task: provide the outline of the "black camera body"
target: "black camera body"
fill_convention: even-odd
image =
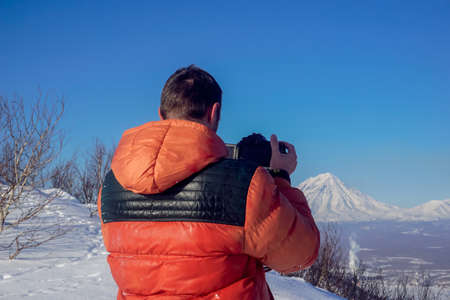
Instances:
[[[238,144],[225,144],[228,150],[228,154],[227,158],[234,159],[245,159],[253,161],[259,165],[265,167],[269,167],[272,154],[271,146],[269,141],[265,137],[260,134],[253,133],[253,134],[243,138]],[[288,148],[284,143],[280,142],[279,145],[279,149],[280,153],[287,154],[288,152]]]

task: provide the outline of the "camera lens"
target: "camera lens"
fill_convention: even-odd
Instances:
[[[288,149],[286,145],[283,143],[279,143],[279,149],[280,153],[285,154],[287,154],[288,153]]]

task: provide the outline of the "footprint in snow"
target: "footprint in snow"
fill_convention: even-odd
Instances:
[[[3,280],[9,279],[13,277],[9,274],[2,274],[4,275],[0,275],[0,278]]]

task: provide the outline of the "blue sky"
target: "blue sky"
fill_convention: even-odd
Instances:
[[[97,136],[108,144],[118,141],[124,130],[157,119],[160,93],[166,79],[179,67],[195,64],[212,73],[224,90],[222,119],[218,133],[226,142],[234,142],[255,131],[268,136],[273,133],[295,145],[300,158],[298,168],[293,177],[294,184],[323,172],[332,172],[347,184],[381,201],[405,207],[410,207],[430,200],[450,198],[450,3],[446,1],[323,1],[319,3],[306,3],[302,1],[249,1],[245,3],[226,3],[222,1],[128,1],[4,1],[0,2],[0,95],[11,96],[16,92],[30,102],[38,87],[52,95],[65,95],[66,111],[62,125],[68,137],[66,155],[76,151],[85,151]]]

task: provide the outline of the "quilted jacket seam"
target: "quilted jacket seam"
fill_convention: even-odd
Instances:
[[[162,140],[159,146],[155,156],[154,172],[153,180],[154,184],[158,191],[160,191],[158,184],[156,182],[156,171],[158,164],[158,159],[162,148],[167,137],[169,131],[172,125],[169,123],[165,132]],[[145,173],[147,173],[148,169],[147,169]],[[151,167],[150,165],[149,170]]]

